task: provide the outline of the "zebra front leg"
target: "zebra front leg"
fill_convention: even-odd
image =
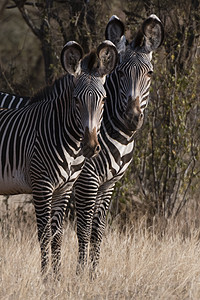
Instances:
[[[79,251],[78,257],[77,272],[78,275],[84,268],[87,263],[88,249],[88,244],[90,240],[91,233],[92,221],[94,211],[95,201],[97,193],[98,187],[98,183],[97,178],[88,174],[86,174],[83,170],[77,181],[75,185],[76,210],[77,216],[77,232]]]
[[[114,187],[110,187],[105,190],[104,191],[103,186],[102,186],[100,190],[98,191],[97,198],[95,206],[94,216],[92,222],[92,229],[90,243],[90,250],[91,274],[92,278],[94,276],[94,272],[96,272],[96,268],[99,262],[100,252],[100,248],[103,234],[105,229],[106,221],[106,217],[110,202],[112,194]]]
[[[54,274],[58,280],[60,276],[61,256],[61,249],[63,233],[63,222],[67,205],[69,198],[69,193],[64,193],[66,194],[58,195],[53,195],[52,203],[51,216],[51,226],[52,238],[51,242],[52,258],[52,266]]]
[[[94,201],[92,205],[90,202],[90,207],[82,209],[77,209],[77,228],[78,248],[78,262],[76,272],[78,276],[84,269],[87,264],[88,248],[88,243],[89,245],[91,230],[92,218],[94,203]]]
[[[41,269],[43,276],[47,273],[49,262],[49,250],[51,235],[51,210],[52,190],[48,188],[47,184],[41,193],[41,187],[39,186],[34,185],[33,194],[33,199],[36,215],[38,234],[38,239],[40,244],[41,252]]]

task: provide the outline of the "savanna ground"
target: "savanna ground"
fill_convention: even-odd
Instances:
[[[117,218],[108,226],[102,244],[98,278],[92,281],[89,278],[87,270],[82,276],[76,276],[77,242],[74,223],[66,222],[65,226],[62,253],[62,277],[60,282],[55,282],[51,279],[45,283],[41,280],[40,271],[40,251],[37,239],[35,218],[32,205],[28,204],[22,207],[14,198],[14,205],[5,210],[4,201],[1,199],[0,254],[0,300],[67,299],[169,299],[200,299],[200,262],[199,223],[194,217],[198,207],[189,208],[175,221],[168,221],[167,227],[163,226],[164,222],[160,220],[155,221],[151,228],[147,228],[147,223],[145,217],[128,226],[124,226],[123,230],[119,229]]]

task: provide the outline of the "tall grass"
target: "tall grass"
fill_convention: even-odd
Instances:
[[[200,299],[200,255],[199,232],[192,224],[189,230],[190,234],[183,234],[182,225],[170,221],[165,230],[158,234],[158,222],[149,230],[146,225],[145,217],[131,228],[127,227],[120,231],[118,225],[113,223],[107,229],[102,243],[98,277],[91,282],[87,271],[80,276],[76,276],[77,248],[77,240],[74,228],[70,223],[65,226],[62,251],[62,276],[60,282],[55,282],[50,278],[45,282],[41,279],[40,270],[40,251],[37,239],[35,220],[31,210],[24,220],[21,215],[11,214],[1,219],[0,236],[0,300],[68,299],[103,299],[182,299]]]

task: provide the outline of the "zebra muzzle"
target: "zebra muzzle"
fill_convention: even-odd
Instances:
[[[139,97],[138,97],[135,99],[134,100],[130,97],[128,101],[127,107],[125,113],[127,123],[127,127],[131,130],[134,131],[138,129],[142,126],[143,120],[143,114],[140,108]]]
[[[95,127],[91,133],[88,128],[89,127],[86,127],[85,132],[83,139],[81,143],[82,152],[85,157],[89,158],[94,156],[98,154],[101,149],[100,145],[98,141],[96,129]]]

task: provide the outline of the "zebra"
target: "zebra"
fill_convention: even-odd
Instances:
[[[85,157],[89,158],[99,153],[100,147],[97,136],[99,133],[106,93],[103,85],[106,77],[115,67],[118,55],[115,45],[109,41],[103,41],[96,50],[83,57],[82,47],[77,43],[71,40],[63,48],[61,54],[61,63],[67,74],[56,80],[51,87],[47,87],[35,96],[30,104],[18,109],[7,109],[0,111],[0,194],[4,195],[11,194],[33,194],[33,200],[37,222],[38,237],[41,250],[41,266],[42,274],[47,274],[50,258],[49,252],[51,247],[51,264],[54,275],[59,274],[61,259],[61,250],[63,219],[67,203],[72,186],[83,168]]]
[[[162,24],[158,17],[153,14],[148,17],[141,25],[134,39],[129,44],[125,37],[125,27],[122,21],[116,16],[111,17],[106,27],[105,33],[106,39],[110,40],[116,45],[119,56],[118,65],[112,73],[107,78],[104,86],[107,94],[107,99],[104,106],[103,121],[102,120],[99,136],[99,141],[101,148],[98,156],[86,159],[85,164],[74,186],[77,220],[77,233],[79,248],[79,253],[77,269],[77,273],[84,269],[88,259],[88,247],[90,243],[90,252],[91,272],[95,271],[99,261],[101,240],[103,235],[106,222],[106,216],[110,203],[115,184],[124,174],[132,160],[134,147],[134,140],[136,132],[142,127],[144,118],[145,108],[147,107],[149,98],[149,91],[153,69],[151,62],[152,56],[152,52],[161,46],[164,38],[164,29]]]
[[[112,41],[117,47],[120,57],[120,62],[113,72],[108,76],[105,85],[107,96],[99,136],[99,141],[101,148],[98,156],[87,159],[79,177],[74,185],[74,190],[77,220],[77,233],[79,248],[77,270],[78,275],[83,270],[88,261],[88,251],[89,245],[89,264],[92,277],[96,273],[100,255],[100,247],[106,223],[106,216],[110,203],[115,184],[124,174],[132,160],[134,147],[134,139],[136,133],[143,123],[145,109],[148,103],[151,79],[153,72],[153,67],[151,63],[152,53],[155,50],[162,44],[164,36],[164,28],[159,18],[153,14],[148,17],[142,24],[136,35],[134,40],[129,43],[126,40],[124,34],[124,25],[117,16],[112,16],[107,25],[105,33],[107,39]]]

